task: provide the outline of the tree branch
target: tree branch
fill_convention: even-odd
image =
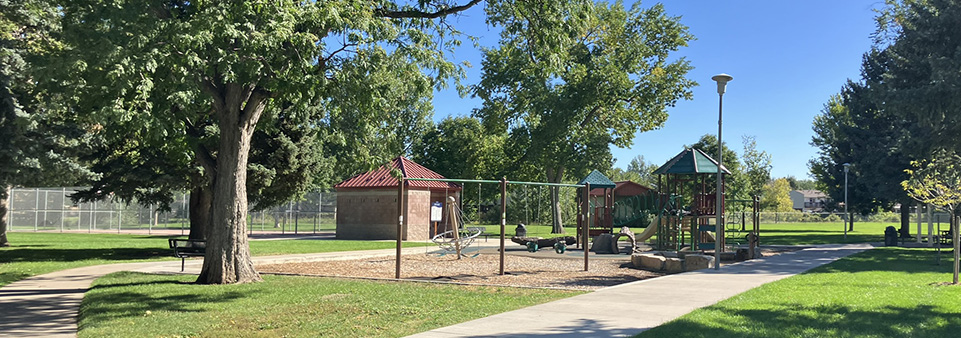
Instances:
[[[215,112],[222,112],[226,109],[223,90],[209,78],[204,78],[206,79],[201,80],[201,89],[208,94],[213,98],[213,103]]]
[[[471,0],[470,2],[464,5],[456,6],[451,7],[434,12],[426,12],[415,10],[398,10],[400,11],[389,10],[382,8],[375,9],[374,14],[376,16],[391,18],[420,18],[433,19],[464,11],[483,1],[481,0]]]

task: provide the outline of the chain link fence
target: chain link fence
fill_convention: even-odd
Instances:
[[[189,230],[189,192],[176,195],[169,211],[161,211],[155,206],[143,206],[135,202],[128,204],[115,201],[102,201],[86,203],[74,203],[69,197],[80,188],[60,187],[56,188],[13,188],[8,199],[8,231],[106,232],[129,233],[187,234]],[[248,213],[248,228],[251,233],[310,234],[334,230],[336,217],[336,193],[323,191],[308,193],[301,201],[292,201],[284,205],[266,210]]]

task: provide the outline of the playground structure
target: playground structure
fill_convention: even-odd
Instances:
[[[613,233],[614,228],[627,226],[646,229],[635,235],[635,241],[642,242],[655,237],[652,248],[663,251],[681,251],[723,250],[734,245],[746,244],[748,248],[747,256],[751,258],[757,257],[759,242],[759,204],[756,196],[751,200],[722,200],[721,209],[717,207],[716,193],[713,180],[720,176],[724,196],[724,174],[731,174],[723,166],[719,166],[715,160],[698,149],[685,149],[656,170],[660,192],[629,182],[612,183],[596,171],[579,183],[590,183],[593,188],[588,199],[588,209],[593,211],[587,230],[590,237]],[[739,217],[725,218],[724,212],[728,207],[727,203],[736,203],[751,208],[750,217],[746,216],[748,208],[743,208]],[[632,193],[617,194],[619,186],[622,190],[630,184],[635,186]],[[582,236],[581,231],[585,228],[582,224],[583,217],[578,217],[578,239]],[[710,221],[717,218],[720,211],[721,226]],[[746,227],[750,218],[751,228]],[[717,237],[718,232],[726,235]]]
[[[744,231],[748,233],[742,237],[748,246],[748,258],[757,258],[759,242],[759,199],[728,201],[736,203],[751,203],[751,231],[747,230],[743,211],[738,231],[736,223],[726,224],[724,216],[724,180],[729,171],[699,149],[685,149],[656,170],[660,191],[649,190],[615,199],[618,185],[596,170],[576,184],[507,181],[506,177],[497,181],[491,180],[399,177],[397,204],[398,212],[395,279],[401,276],[400,255],[402,232],[405,228],[405,189],[412,183],[435,182],[447,185],[469,183],[497,183],[501,187],[499,244],[500,262],[499,274],[504,275],[507,193],[508,184],[555,187],[578,187],[577,244],[584,249],[584,272],[589,270],[589,239],[600,234],[612,234],[615,226],[635,225],[645,227],[644,231],[632,237],[632,243],[643,242],[655,237],[654,249],[664,251],[709,251],[724,252],[728,242],[735,243]],[[481,232],[474,233],[466,230],[462,218],[452,216],[461,214],[456,210],[454,201],[447,201],[453,227],[448,231],[434,236],[434,242],[448,250],[459,251],[468,245]],[[709,189],[711,178],[721,179],[721,204],[717,204],[717,192]],[[720,223],[711,224],[711,218],[720,218]],[[724,227],[731,225],[731,229],[725,233]],[[726,238],[724,233],[735,236]]]
[[[726,223],[725,218],[726,202],[751,203],[751,230],[743,237],[746,241],[750,258],[757,257],[759,242],[759,204],[757,196],[750,200],[728,200],[724,198],[726,188],[724,176],[731,173],[708,155],[698,149],[686,149],[653,172],[658,176],[658,186],[663,188],[659,195],[661,204],[656,224],[657,237],[655,246],[658,250],[679,251],[685,248],[693,251],[708,250],[719,250],[724,253],[729,241],[736,244],[746,228],[746,218],[742,212],[740,229],[733,223]],[[715,186],[711,178],[722,180],[720,194],[709,188]],[[720,215],[721,224],[712,224],[710,219],[717,219]],[[716,198],[721,195],[720,209]],[[646,233],[638,238],[645,238]]]

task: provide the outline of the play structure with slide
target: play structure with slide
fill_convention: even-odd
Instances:
[[[634,236],[636,241],[641,242],[654,238],[653,246],[656,250],[669,251],[689,250],[696,251],[721,249],[723,253],[726,247],[746,243],[749,257],[757,257],[759,242],[759,206],[757,196],[750,200],[723,200],[719,211],[716,204],[715,180],[720,176],[723,196],[725,175],[730,174],[723,166],[719,167],[714,159],[698,149],[685,149],[655,171],[658,176],[658,186],[661,190],[631,188],[631,182],[603,182],[606,177],[595,171],[581,182],[598,188],[592,190],[588,202],[593,213],[587,228],[591,238],[624,226],[645,228],[642,232]],[[740,222],[725,223],[724,212],[727,208],[726,202],[737,203],[742,206],[751,205],[751,229],[747,229],[746,211],[741,213]],[[718,231],[718,226],[710,221],[716,220],[718,211],[725,227],[724,236],[718,241],[715,235]],[[584,226],[583,218],[578,216],[578,239]]]
[[[605,234],[613,234],[614,226],[622,226],[622,235],[630,226],[646,228],[639,235],[629,234],[633,241],[646,241],[654,237],[653,248],[662,251],[701,251],[708,250],[724,252],[728,238],[713,235],[720,230],[723,235],[725,202],[717,206],[716,192],[709,189],[711,178],[721,180],[721,197],[724,193],[724,176],[731,173],[705,153],[697,149],[686,149],[653,172],[658,175],[658,191],[630,182],[621,182],[621,192],[634,189],[634,193],[617,194],[618,185],[596,170],[576,184],[507,181],[506,177],[498,181],[436,178],[403,178],[398,185],[398,210],[402,210],[406,182],[433,181],[460,183],[498,183],[501,191],[500,254],[499,274],[504,275],[505,260],[507,185],[512,184],[577,188],[578,215],[576,244],[584,247],[584,271],[588,271],[589,257],[586,245],[590,238]],[[460,251],[469,245],[481,232],[466,227],[454,201],[449,200],[450,215],[456,215],[452,230],[434,236],[432,240],[444,249],[457,251],[458,258],[462,256]],[[752,206],[752,227],[746,237],[750,259],[759,254],[759,227],[758,198],[748,201],[729,201],[740,203],[750,202]],[[401,278],[400,255],[401,240],[398,236],[395,278]],[[401,216],[397,227],[399,235],[404,226],[404,220]],[[711,219],[721,218],[720,225],[711,223]],[[746,231],[745,220],[743,216],[741,230]],[[728,234],[740,235],[741,231],[729,231]],[[555,247],[558,253],[564,253],[563,248]]]

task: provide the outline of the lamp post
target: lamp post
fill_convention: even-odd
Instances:
[[[850,220],[848,210],[848,176],[849,168],[851,164],[849,163],[843,163],[845,179],[845,191],[844,195],[845,213],[844,235],[844,239],[846,240],[848,227]]]
[[[722,127],[723,105],[723,95],[725,92],[727,82],[731,81],[733,77],[727,74],[723,74],[714,75],[711,79],[717,82],[717,91],[719,95],[719,109],[717,147],[718,145],[717,170],[716,199],[716,231],[717,237],[715,240],[715,270],[719,270],[720,264],[720,253],[723,247],[724,231],[722,221],[723,206],[722,183]]]

